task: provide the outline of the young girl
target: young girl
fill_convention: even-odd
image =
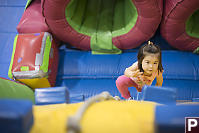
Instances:
[[[163,81],[163,77],[162,75],[163,71],[161,55],[161,51],[159,47],[159,46],[156,45],[149,41],[147,42],[149,43],[144,45],[139,49],[137,57],[138,61],[136,62],[131,66],[125,69],[124,75],[121,76],[117,78],[116,83],[116,85],[118,89],[122,96],[123,97],[127,99],[131,98],[130,92],[129,92],[128,88],[131,87],[135,87],[139,93],[140,91],[141,93],[143,85],[151,85],[154,79],[156,78],[156,86],[162,86]]]

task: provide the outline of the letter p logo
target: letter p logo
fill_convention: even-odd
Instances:
[[[198,121],[195,119],[188,119],[188,131],[192,131],[191,130],[192,127],[196,127],[198,125]]]
[[[185,122],[185,127],[186,129],[185,128],[186,133],[199,133],[199,117],[186,117]]]

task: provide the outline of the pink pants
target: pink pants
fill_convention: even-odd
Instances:
[[[132,96],[130,94],[130,93],[128,89],[130,87],[134,87],[138,90],[137,91],[141,92],[141,88],[138,88],[138,85],[130,78],[124,75],[120,76],[119,76],[116,81],[116,84],[117,88],[121,94],[122,96],[123,97],[127,99]]]

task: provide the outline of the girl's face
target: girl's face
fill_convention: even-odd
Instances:
[[[142,61],[142,67],[144,71],[144,75],[151,75],[152,73],[157,71],[158,69],[159,62],[158,55],[159,54],[147,54]]]

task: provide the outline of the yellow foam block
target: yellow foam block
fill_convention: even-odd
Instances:
[[[32,79],[15,79],[27,85],[33,89],[38,88],[42,88],[51,87],[51,86],[48,79],[46,78],[36,78]]]
[[[92,105],[88,108],[82,118],[81,123],[81,133],[154,133],[154,115],[155,103],[150,102],[130,101],[102,101],[104,102],[99,102]],[[83,103],[79,103],[75,104],[61,104],[41,106],[34,106],[34,124],[32,128],[31,133],[67,133],[66,129],[67,121],[68,116],[75,114],[76,112]]]

